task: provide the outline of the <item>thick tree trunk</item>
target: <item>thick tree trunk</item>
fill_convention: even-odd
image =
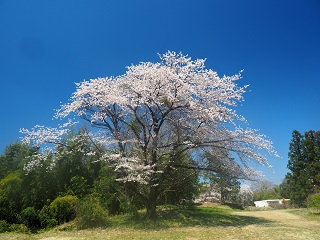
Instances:
[[[151,162],[153,166],[154,173],[151,174],[151,178],[149,183],[150,193],[149,191],[149,196],[147,200],[147,218],[154,220],[156,219],[156,209],[158,197],[158,187],[159,181],[158,177],[156,173],[158,169],[157,168],[157,164],[158,160],[157,155],[157,135],[159,130],[157,120],[156,121],[154,114],[153,116],[155,132],[156,137],[154,137],[152,149],[152,155],[151,153],[152,160]]]
[[[156,211],[157,202],[158,194],[158,187],[156,186],[151,186],[150,192],[147,205],[147,213],[146,215],[148,219],[150,219],[155,220],[157,216]]]

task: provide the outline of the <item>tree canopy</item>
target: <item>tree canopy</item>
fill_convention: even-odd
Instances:
[[[123,181],[126,187],[139,186],[134,189],[135,193],[147,208],[147,215],[151,218],[155,216],[155,210],[160,195],[161,185],[165,182],[167,177],[182,169],[195,171],[204,170],[217,170],[211,168],[210,160],[221,161],[222,168],[227,169],[230,173],[244,179],[251,179],[261,175],[250,167],[249,163],[253,161],[269,167],[267,159],[262,150],[270,154],[276,155],[271,142],[265,135],[259,134],[257,130],[242,127],[246,122],[245,118],[237,114],[235,110],[239,102],[243,101],[243,96],[248,86],[239,87],[236,82],[241,78],[241,72],[232,76],[226,76],[220,77],[215,71],[206,68],[204,59],[193,60],[184,54],[167,51],[164,55],[159,55],[161,61],[157,63],[145,62],[127,67],[126,73],[116,77],[109,77],[93,79],[79,83],[69,102],[62,105],[56,114],[56,118],[62,118],[77,116],[89,122],[91,126],[96,127],[86,132],[97,149],[107,149],[107,151],[91,152],[87,154],[98,154],[101,161],[106,161],[114,166],[115,170],[119,172],[117,181]],[[54,147],[63,145],[63,136],[68,134],[73,123],[70,121],[56,128],[37,126],[30,130],[24,129],[20,130],[25,134],[24,141],[38,145],[45,144],[50,144]],[[33,166],[38,164],[44,155],[31,159],[27,165],[31,171]],[[202,158],[198,157],[205,152],[213,153],[217,158]],[[46,155],[55,153],[55,147],[46,151]]]

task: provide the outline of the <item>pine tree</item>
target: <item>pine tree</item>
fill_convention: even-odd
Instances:
[[[286,179],[288,184],[288,188],[290,193],[290,197],[293,204],[300,206],[304,206],[306,198],[312,193],[319,191],[320,183],[320,156],[319,152],[320,140],[320,131],[316,132],[311,130],[307,132],[303,135],[296,130],[294,130],[292,134],[292,140],[290,144],[289,159],[287,167],[291,172],[286,175]]]
[[[309,176],[309,180],[311,184],[312,193],[320,191],[320,150],[319,152],[320,146],[320,131],[314,132],[316,131],[310,131],[305,133],[305,139],[303,143],[303,148],[304,156],[306,160],[307,164],[307,175]]]

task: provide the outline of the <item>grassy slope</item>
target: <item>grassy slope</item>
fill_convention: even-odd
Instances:
[[[52,230],[35,235],[13,234],[0,234],[0,239],[44,239],[48,240],[59,239],[75,239],[79,240],[84,239],[145,239],[252,239],[256,240],[263,239],[319,239],[320,233],[319,228],[306,224],[302,227],[297,224],[293,225],[287,224],[286,219],[282,222],[272,220],[272,218],[257,217],[260,213],[242,211],[238,214],[231,208],[214,205],[203,207],[189,208],[163,207],[159,209],[159,218],[157,222],[153,222],[145,219],[143,211],[134,216],[125,215],[115,216],[110,219],[110,226],[105,228],[99,228],[83,230],[76,230],[73,223],[69,223]],[[303,210],[295,210],[295,221],[309,221],[304,216]],[[279,210],[270,211],[271,216],[277,212],[282,216]],[[320,222],[320,216],[317,219],[312,221]]]

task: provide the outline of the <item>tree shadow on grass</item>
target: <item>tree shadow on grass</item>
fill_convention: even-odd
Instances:
[[[184,208],[170,207],[168,208],[163,208],[158,211],[158,218],[153,221],[147,219],[143,213],[139,213],[126,219],[123,223],[124,225],[132,227],[136,229],[153,230],[169,228],[174,227],[194,227],[198,226],[203,227],[244,227],[250,225],[269,225],[274,222],[267,219],[247,216],[232,215],[233,210],[215,208],[201,207],[192,207]]]

